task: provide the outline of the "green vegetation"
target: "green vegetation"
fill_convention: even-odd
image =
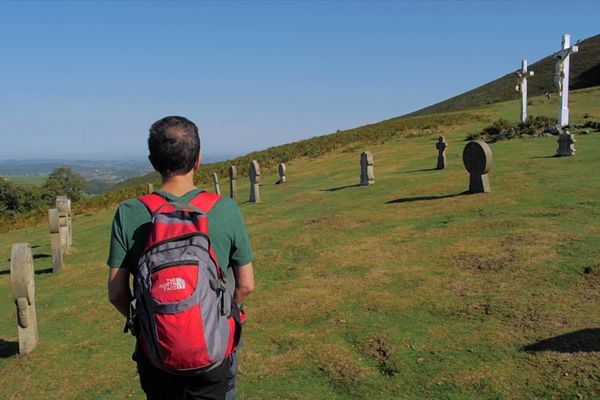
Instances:
[[[53,206],[57,195],[66,195],[75,202],[81,198],[85,181],[79,174],[74,172],[69,167],[61,167],[55,169],[45,180],[41,188],[29,185],[22,185],[0,178],[0,231],[13,229],[39,221],[42,217],[47,215],[48,206]]]
[[[46,180],[46,176],[8,176],[10,177],[6,177],[6,179],[17,184],[22,185],[26,185],[38,187],[44,186],[43,185]]]
[[[500,118],[517,121],[518,102],[507,102],[456,115],[470,116],[447,127],[370,141],[368,146],[353,141],[316,158],[299,158],[287,163],[288,183],[276,186],[277,175],[269,170],[263,175],[260,204],[241,203],[256,254],[257,289],[247,303],[248,315],[239,378],[240,399],[559,399],[596,398],[600,390],[598,353],[600,349],[600,268],[597,245],[600,240],[600,181],[594,173],[580,173],[599,169],[600,133],[578,136],[577,157],[553,158],[557,146],[555,137],[530,138],[493,143],[494,165],[490,174],[492,194],[464,195],[469,182],[461,160],[465,136]],[[130,355],[134,344],[130,336],[122,334],[123,321],[106,300],[106,256],[113,209],[77,213],[74,220],[74,247],[62,274],[36,274],[36,294],[41,342],[35,352],[25,357],[12,356],[16,339],[15,312],[9,289],[8,258],[11,243],[26,241],[33,244],[37,271],[50,267],[49,236],[45,227],[31,227],[0,234],[0,315],[7,323],[0,325],[0,399],[94,399],[143,398]],[[583,121],[583,115],[600,116],[600,88],[573,93],[572,120]],[[357,187],[359,152],[368,149],[374,153],[376,183],[372,188]],[[447,136],[449,169],[437,172],[435,144],[439,133]],[[541,98],[533,98],[532,114],[553,117],[555,110]],[[239,180],[239,196],[243,202],[249,190],[245,180]]]
[[[509,73],[502,77],[472,90],[409,114],[409,116],[432,114],[469,109],[514,99],[520,96],[515,90],[516,79],[514,73]],[[579,45],[579,52],[571,55],[570,74],[570,89],[582,89],[600,85],[600,34],[582,41]],[[536,74],[528,80],[528,91],[530,96],[537,96],[542,95],[546,92],[551,93],[553,97],[558,97],[554,84],[555,62],[553,56],[549,56],[529,66]],[[520,66],[520,60],[515,60],[515,72]],[[557,37],[557,50],[558,51],[560,42]]]

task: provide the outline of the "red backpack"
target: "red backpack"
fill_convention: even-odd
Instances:
[[[202,192],[187,204],[171,203],[155,192],[138,198],[152,214],[152,226],[145,250],[139,261],[135,276],[133,310],[136,315],[137,336],[141,348],[149,361],[156,367],[172,373],[193,374],[202,373],[220,365],[236,349],[241,333],[240,313],[231,293],[227,291],[222,271],[218,264],[209,238],[207,214],[222,196]]]

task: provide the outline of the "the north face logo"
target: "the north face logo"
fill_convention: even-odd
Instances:
[[[185,282],[182,278],[176,277],[178,278],[168,278],[165,283],[160,284],[158,287],[164,291],[183,290],[186,286]]]

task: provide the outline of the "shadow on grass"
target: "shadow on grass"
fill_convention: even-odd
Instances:
[[[434,171],[438,171],[438,169],[436,168],[426,168],[428,169],[423,169],[411,170],[403,172],[401,172],[406,174],[409,173],[425,172]],[[439,169],[439,171],[442,171],[442,169]]]
[[[439,196],[422,196],[405,198],[401,198],[393,200],[386,202],[386,204],[407,203],[421,201],[428,201],[456,197],[470,194],[470,192],[467,191],[459,193]]]
[[[531,157],[531,159],[543,159],[558,158],[562,158],[562,157],[555,154],[556,155],[544,156],[539,156]]]
[[[6,270],[4,270],[0,271],[0,276],[3,275],[9,275],[10,273],[10,269]]]
[[[53,272],[53,269],[51,268],[48,268],[44,269],[36,270],[33,272],[37,275],[51,273]]]
[[[323,189],[319,191],[322,191],[333,192],[349,188],[358,187],[366,187],[368,186],[358,184],[354,184],[352,185],[348,185],[337,187],[332,188],[328,189]]]
[[[545,339],[544,339],[532,344],[521,347],[521,351],[532,352],[551,351],[563,353],[594,352],[600,352],[600,328],[594,328],[592,329],[585,329]]]
[[[8,341],[6,341],[2,339],[0,339],[0,358],[8,358],[18,354],[19,346],[18,342]]]
[[[36,254],[32,256],[34,260],[35,259],[45,258],[49,258],[52,256],[48,254]]]

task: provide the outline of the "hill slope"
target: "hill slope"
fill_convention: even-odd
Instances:
[[[498,79],[459,95],[409,114],[406,116],[414,116],[462,110],[518,98],[518,93],[514,90],[515,84],[514,71]],[[600,34],[582,41],[579,45],[579,52],[571,55],[570,71],[570,89],[580,89],[600,85]],[[544,94],[545,92],[556,93],[554,85],[555,63],[553,56],[551,55],[531,65],[529,69],[535,71],[535,76],[528,80],[528,89],[530,97]]]
[[[600,393],[600,267],[597,244],[600,239],[600,180],[591,172],[599,169],[600,132],[578,136],[576,157],[554,159],[555,137],[505,141],[491,144],[495,162],[490,174],[491,194],[463,195],[469,180],[460,160],[466,134],[480,127],[481,121],[468,119],[444,130],[448,143],[448,170],[436,171],[435,131],[413,138],[393,137],[385,142],[339,149],[313,159],[301,159],[288,163],[288,183],[276,186],[276,174],[266,172],[261,183],[262,204],[240,203],[255,252],[256,290],[245,304],[249,315],[240,356],[239,399],[308,399],[312,400],[381,399],[593,399]],[[35,227],[0,234],[0,353],[0,399],[143,399],[131,355],[133,338],[122,333],[123,320],[106,299],[106,257],[113,209],[74,216],[74,251],[65,257],[66,269],[60,274],[43,273],[51,265],[47,226]],[[7,270],[11,243],[31,242],[35,256],[36,301],[40,335],[39,347],[30,356],[15,357],[16,323]],[[573,92],[573,115],[579,118],[584,113],[600,116],[600,88]],[[359,178],[359,152],[370,149],[374,154],[376,184],[370,188],[355,186]],[[484,119],[518,114],[518,101],[489,106],[479,111]],[[543,98],[535,98],[532,113],[537,115],[555,111]],[[239,180],[239,199],[245,199],[248,192],[247,180]]]

